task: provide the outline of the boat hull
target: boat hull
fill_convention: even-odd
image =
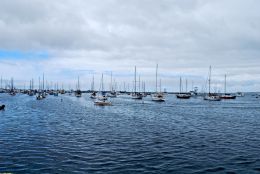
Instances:
[[[112,103],[111,102],[101,101],[98,101],[94,102],[94,105],[99,106],[112,106]]]
[[[152,101],[159,102],[165,102],[165,99],[163,98],[152,98]]]
[[[5,109],[5,105],[1,105],[0,108],[0,110],[4,110]]]
[[[221,99],[226,99],[224,100],[232,99],[236,99],[236,96],[229,96],[223,95],[225,96],[221,96]]]
[[[206,96],[205,95],[204,100],[211,101],[221,101],[221,97],[217,96]]]
[[[138,100],[142,100],[142,96],[132,96],[132,99]]]
[[[178,94],[175,96],[179,99],[190,99],[191,95],[183,94]]]

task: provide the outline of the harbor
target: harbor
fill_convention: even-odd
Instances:
[[[0,157],[0,171],[14,173],[94,173],[102,171],[106,173],[174,173],[180,171],[187,173],[197,172],[202,173],[213,172],[259,173],[259,134],[260,122],[258,118],[260,114],[259,99],[252,96],[253,94],[248,94],[235,100],[227,100],[219,102],[209,102],[199,98],[192,98],[188,100],[178,100],[174,94],[168,94],[166,102],[153,102],[148,96],[142,100],[133,100],[130,95],[120,95],[112,100],[113,105],[108,107],[94,106],[89,93],[83,93],[80,98],[67,94],[56,96],[51,95],[43,100],[37,100],[33,97],[22,94],[17,94],[13,97],[5,93],[0,95],[1,102],[5,103],[6,107],[4,112],[0,111]]]
[[[57,0],[53,1],[39,0],[0,0],[0,174],[213,174],[260,174],[260,23],[259,0],[217,0],[213,1],[203,0],[107,0],[103,1],[83,0]]]

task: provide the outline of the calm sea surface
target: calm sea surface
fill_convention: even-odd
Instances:
[[[152,102],[149,96],[142,102],[133,100],[127,96],[120,96],[112,100],[114,105],[110,107],[102,107],[94,106],[88,94],[84,94],[82,98],[65,95],[57,97],[49,96],[44,100],[38,101],[33,97],[20,94],[12,97],[6,94],[0,94],[0,103],[6,104],[6,111],[0,111],[0,172],[23,173],[140,173],[244,173],[260,173],[260,100],[249,94],[245,97],[229,101],[214,102],[204,101],[200,98],[187,100],[177,100],[174,95],[168,95],[166,103],[158,103]]]

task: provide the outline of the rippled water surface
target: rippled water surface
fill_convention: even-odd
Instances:
[[[200,98],[187,100],[178,100],[172,95],[168,95],[166,103],[153,103],[148,96],[144,102],[134,101],[127,96],[123,96],[113,99],[113,107],[100,107],[94,106],[87,93],[81,98],[64,95],[59,97],[49,96],[44,100],[38,102],[35,98],[20,94],[12,97],[6,94],[0,94],[0,103],[6,104],[6,111],[0,111],[0,172],[25,173],[231,173],[260,173],[260,99],[255,98],[250,95],[231,101],[212,102],[204,101]]]

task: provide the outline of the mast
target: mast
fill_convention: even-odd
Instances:
[[[226,95],[226,73],[225,75],[225,85],[224,83],[225,87],[224,85],[224,91]]]
[[[11,91],[13,91],[13,78],[11,78]]]
[[[113,90],[113,84],[112,79],[113,81],[112,76],[112,70],[111,72],[111,76],[110,89],[111,93]]]
[[[34,88],[34,80],[32,78],[32,91]]]
[[[144,80],[144,93],[146,93],[146,89],[145,82]]]
[[[1,90],[2,88],[2,75],[1,77]]]
[[[139,84],[138,88],[139,92],[141,92],[140,87],[140,74],[139,77],[139,81],[138,86]]]
[[[186,94],[187,92],[188,86],[188,82],[186,78]]]
[[[209,74],[209,93],[210,95],[211,82],[211,67],[210,65]]]
[[[41,83],[40,80],[40,76],[39,79],[39,92],[41,88],[41,84],[40,86]]]
[[[182,91],[182,78],[180,76],[180,84],[179,89],[180,87],[180,94]]]
[[[161,78],[160,80],[160,94],[161,92]]]
[[[93,92],[94,90],[94,76],[93,74],[92,81],[92,88],[91,86]]]
[[[43,85],[42,86],[44,92],[44,81],[45,83],[44,78],[44,72],[43,75]]]
[[[103,74],[102,72],[101,83],[101,90],[103,93],[104,88],[103,90]]]
[[[79,79],[79,75],[78,77],[78,82],[77,87],[78,89],[76,90],[80,90]]]
[[[157,81],[158,69],[158,63],[156,66],[156,92],[155,90],[156,94],[158,92],[157,89]]]
[[[136,65],[135,67],[135,72],[134,85],[134,92],[136,95]]]

